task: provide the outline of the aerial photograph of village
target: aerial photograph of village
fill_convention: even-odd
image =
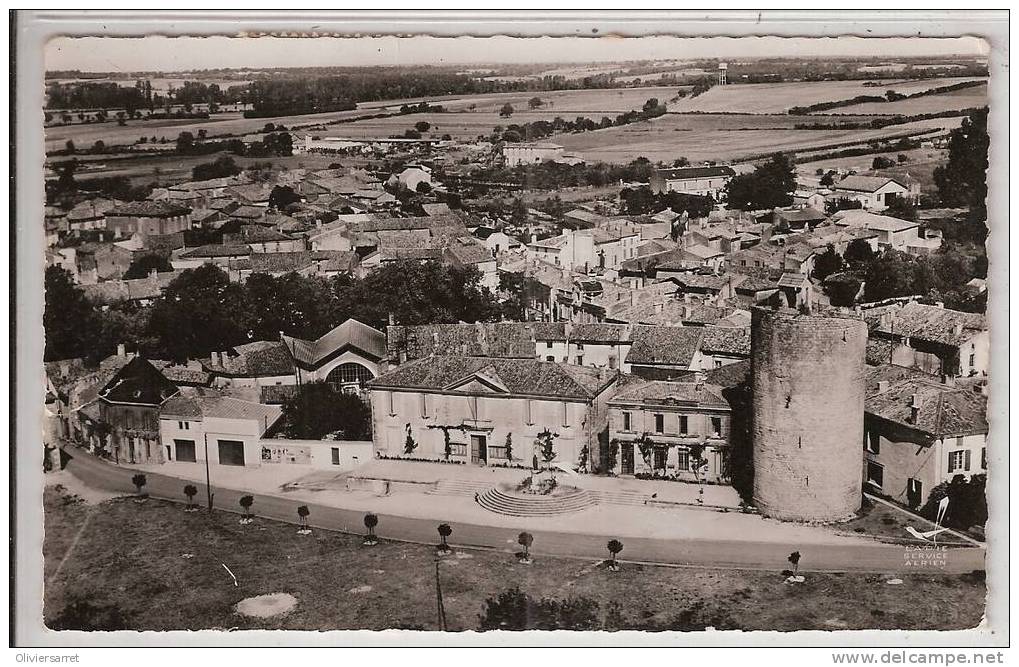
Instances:
[[[47,43],[43,117],[45,131],[44,422],[34,464],[44,468],[43,617],[49,631],[188,630],[647,631],[960,630],[978,627],[984,617],[988,467],[990,338],[986,310],[988,214],[988,58],[980,40],[855,39],[812,47],[807,37],[759,48],[732,40],[695,49],[618,39],[595,52],[555,38],[505,38],[468,47],[408,36],[399,62],[372,60],[376,37],[272,40],[236,38],[104,40],[64,36]]]

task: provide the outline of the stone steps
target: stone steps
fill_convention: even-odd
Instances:
[[[551,516],[580,511],[593,506],[597,503],[590,493],[584,490],[577,490],[570,493],[556,496],[546,496],[536,495],[532,497],[524,497],[507,494],[496,488],[490,488],[478,496],[478,504],[489,511],[510,516],[531,517]]]
[[[482,493],[492,488],[491,483],[466,480],[441,480],[436,483],[435,487],[428,492],[429,494],[448,495],[472,496],[476,493]]]

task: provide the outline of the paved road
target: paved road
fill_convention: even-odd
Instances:
[[[943,568],[920,569],[906,565],[906,552],[903,546],[870,541],[839,545],[791,545],[741,540],[675,540],[627,537],[623,561],[740,569],[782,570],[788,567],[787,556],[793,550],[801,551],[801,571],[852,571],[886,573],[961,573],[984,568],[984,548],[950,548]],[[297,523],[296,506],[308,504],[312,527],[351,533],[364,533],[363,512],[261,494],[253,494],[254,498],[253,512],[260,517]],[[89,486],[133,494],[135,489],[130,480],[136,471],[107,463],[74,448],[65,450],[72,458],[66,468]],[[596,559],[607,558],[606,536],[540,531],[534,531],[534,554]],[[451,541],[455,546],[494,549],[509,552],[517,550],[514,529],[473,524],[451,523],[453,530]],[[377,532],[379,537],[427,544],[437,543],[436,521],[380,514]],[[183,502],[183,479],[147,472],[146,491],[153,497]],[[238,499],[245,493],[229,489],[213,487],[215,508],[239,513]],[[196,499],[204,508],[206,504],[206,487],[196,483],[199,493]]]

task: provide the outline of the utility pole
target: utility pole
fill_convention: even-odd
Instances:
[[[203,434],[204,441],[205,459],[206,480],[208,507],[209,514],[211,514],[213,510],[213,496],[211,490],[208,443],[207,433]]]
[[[435,560],[436,591],[437,599],[437,610],[439,630],[442,631],[447,631],[446,617],[444,607],[441,588],[441,584],[439,576],[439,560]]]

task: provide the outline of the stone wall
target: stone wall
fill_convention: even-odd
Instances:
[[[786,520],[827,522],[850,518],[860,507],[862,491],[860,473],[864,415],[864,357],[868,332],[864,321],[847,317],[824,317],[754,308],[752,330],[752,430],[755,504],[764,515]]]

